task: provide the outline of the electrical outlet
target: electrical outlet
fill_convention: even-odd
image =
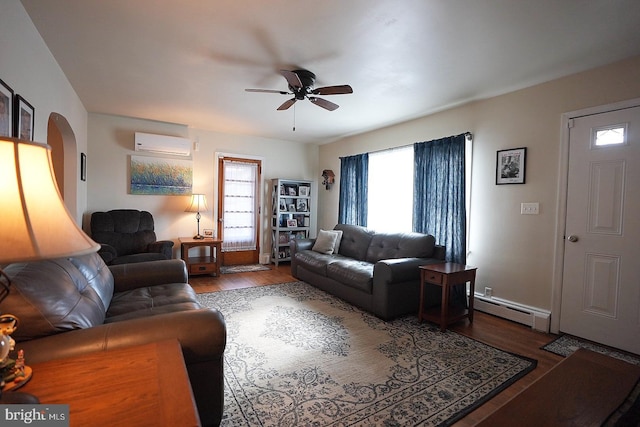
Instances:
[[[487,297],[492,297],[492,292],[493,292],[491,287],[485,287],[484,292],[484,296]]]
[[[539,204],[538,202],[535,202],[531,203],[521,203],[521,214],[526,215],[535,215],[539,214]]]

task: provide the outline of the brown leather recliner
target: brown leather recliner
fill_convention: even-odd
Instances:
[[[107,265],[141,262],[168,259],[172,259],[174,242],[167,240],[156,240],[156,235],[154,229],[154,220],[152,214],[146,211],[141,211],[133,209],[118,209],[105,212],[94,212],[91,216],[90,226],[92,239],[101,244],[99,254],[104,260]]]
[[[179,259],[107,266],[99,255],[95,253],[89,255],[34,262],[12,264],[5,269],[13,284],[9,295],[0,305],[0,312],[15,314],[20,320],[20,325],[12,336],[16,341],[16,350],[23,349],[29,364],[92,352],[171,339],[176,339],[180,342],[202,425],[220,425],[223,409],[223,354],[226,344],[226,326],[222,314],[215,310],[200,307],[192,288],[187,282],[188,276],[184,262]]]

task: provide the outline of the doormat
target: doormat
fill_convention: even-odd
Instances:
[[[252,264],[248,265],[241,265],[225,266],[221,266],[221,274],[228,274],[248,272],[252,272],[270,270],[270,267],[264,265],[258,264]]]
[[[200,294],[196,295],[203,306],[219,309],[225,317],[227,328],[227,343],[224,355],[225,394],[222,427],[283,426],[450,426],[534,369],[537,361],[500,350],[451,331],[441,332],[437,326],[419,322],[415,315],[386,322],[304,282],[290,283]]]
[[[629,353],[627,353],[586,340],[571,335],[565,334],[557,338],[553,341],[541,347],[541,349],[566,357],[573,353],[579,348],[583,348],[603,354],[622,360],[635,365],[640,365],[640,357]]]

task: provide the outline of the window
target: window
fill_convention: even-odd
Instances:
[[[368,197],[368,210],[367,227],[378,232],[412,232],[413,192],[413,145],[403,147],[376,152],[369,154]]]
[[[626,144],[626,136],[627,124],[617,124],[593,129],[592,134],[592,147],[598,148],[615,145],[622,145]]]

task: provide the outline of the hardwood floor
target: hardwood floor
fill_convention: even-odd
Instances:
[[[534,370],[454,425],[456,427],[465,427],[474,425],[544,374],[564,358],[539,348],[557,337],[556,336],[535,331],[529,327],[476,311],[473,324],[465,320],[451,326],[451,330],[498,348],[537,360],[537,366]],[[194,276],[190,278],[190,283],[198,293],[212,292],[281,283],[297,280],[290,273],[290,264],[283,264],[276,267],[272,265],[270,270],[257,272],[226,274],[219,277],[201,276]]]

